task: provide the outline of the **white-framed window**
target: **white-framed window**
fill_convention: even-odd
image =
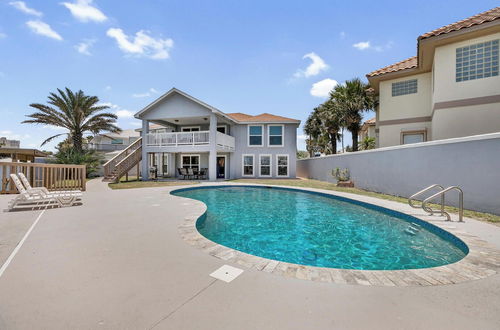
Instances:
[[[181,127],[181,131],[184,132],[197,132],[201,130],[200,126],[187,126],[185,127]]]
[[[181,164],[182,168],[191,168],[199,170],[200,168],[200,155],[188,155],[184,154],[182,155],[181,156]]]
[[[111,140],[111,144],[122,144],[124,143],[123,139],[119,138],[112,138]]]
[[[401,140],[402,144],[409,144],[416,143],[425,142],[426,138],[426,132],[424,131],[408,131],[406,132],[402,132],[402,136]]]
[[[242,157],[242,176],[254,176],[254,155],[252,154],[243,154]]]
[[[276,176],[281,177],[288,177],[289,175],[289,155],[287,154],[285,155],[276,155]]]
[[[398,96],[410,94],[417,93],[418,89],[418,84],[417,79],[413,79],[409,80],[392,83],[392,95],[393,97]]]
[[[282,147],[284,144],[284,125],[268,125],[268,146],[271,147]]]
[[[272,156],[268,154],[260,154],[259,157],[259,176],[262,177],[271,177],[272,175],[271,171],[272,165]]]
[[[228,134],[227,131],[227,125],[218,125],[217,127],[217,131],[224,134]]]
[[[500,39],[479,43],[468,46],[462,47],[456,49],[456,82],[466,81],[495,76],[499,76],[499,47]]]
[[[263,135],[264,131],[263,125],[248,125],[248,146],[255,146],[253,147],[259,146],[263,146],[264,139]]]

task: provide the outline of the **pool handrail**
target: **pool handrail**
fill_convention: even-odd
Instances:
[[[433,184],[421,190],[409,197],[408,201],[409,205],[413,208],[418,208],[420,207],[414,205],[413,203],[416,197],[432,189],[437,187],[440,188],[440,192],[441,191],[445,190],[443,186],[438,184]],[[445,215],[444,206],[444,195],[442,195],[441,198],[441,209],[440,211],[441,215]],[[422,203],[421,208],[432,215],[435,211],[428,207],[427,207]]]
[[[443,205],[444,205],[444,196],[446,192],[453,190],[457,190],[459,193],[459,222],[463,222],[463,191],[460,187],[456,186],[451,186],[447,188],[425,199],[422,203],[422,207],[425,211],[427,209],[426,204],[431,200],[439,196],[441,196]],[[447,217],[447,221],[451,221],[451,217],[450,217],[449,213],[443,210],[444,213]]]

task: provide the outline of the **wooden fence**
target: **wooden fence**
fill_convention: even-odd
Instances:
[[[17,193],[17,190],[10,177],[10,173],[23,173],[29,181],[32,187],[45,187],[49,190],[53,191],[62,190],[77,190],[85,191],[86,185],[86,170],[85,165],[46,164],[38,163],[8,162],[0,162],[0,175],[1,181],[0,194],[8,194]]]

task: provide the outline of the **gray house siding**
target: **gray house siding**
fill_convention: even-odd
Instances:
[[[231,155],[231,168],[230,178],[259,178],[259,155],[271,155],[271,178],[278,178],[276,165],[277,159],[277,155],[288,155],[289,159],[288,166],[289,178],[296,178],[296,157],[297,145],[296,146],[298,124],[283,124],[284,128],[284,142],[282,147],[268,146],[268,126],[278,124],[261,124],[264,128],[264,139],[262,147],[256,147],[248,146],[248,125],[242,124],[240,125],[232,125],[232,134],[235,138],[235,151]],[[242,175],[242,158],[244,154],[254,155],[254,175],[251,177]]]

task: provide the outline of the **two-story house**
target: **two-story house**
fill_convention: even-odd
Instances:
[[[500,86],[499,63],[500,23],[500,6],[493,9],[421,35],[417,40],[417,56],[402,61],[367,74],[368,80],[379,96],[379,105],[376,118],[376,132],[378,148],[404,144],[490,133],[500,131]]]
[[[119,173],[137,166],[139,160],[143,158],[140,169],[142,180],[149,180],[152,168],[163,177],[180,177],[180,169],[191,169],[196,173],[206,173],[208,180],[244,178],[295,178],[297,142],[297,129],[300,124],[299,120],[264,113],[254,116],[241,113],[225,113],[177,89],[173,88],[137,113],[134,117],[142,121],[141,139],[133,143],[117,157],[111,161],[106,172],[109,180],[115,180]],[[121,165],[122,169],[112,169]]]

